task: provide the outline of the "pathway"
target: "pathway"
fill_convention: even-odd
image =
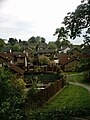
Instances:
[[[90,85],[85,84],[76,82],[70,82],[69,80],[69,84],[81,86],[85,88],[90,92]],[[72,117],[72,119],[70,120],[90,120],[90,116],[86,116],[88,117],[84,118]]]
[[[71,84],[81,86],[85,88],[90,92],[90,85],[80,83],[76,82],[70,82],[69,80],[69,84]]]

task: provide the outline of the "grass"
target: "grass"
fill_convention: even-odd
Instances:
[[[73,85],[66,85],[66,87],[58,94],[47,103],[41,108],[38,109],[31,112],[29,112],[28,116],[30,119],[31,120],[74,120],[75,117],[76,119],[76,117],[84,119],[86,117],[90,116],[90,94],[86,88],[85,90],[85,88]]]
[[[73,109],[77,108],[75,109],[80,108],[87,108],[88,109],[89,108],[90,110],[90,93],[84,88],[79,86],[71,85],[67,85],[60,93],[49,102],[44,106],[44,109],[53,109],[57,108],[55,109],[68,108],[70,109],[75,108]]]
[[[29,118],[32,120],[74,120],[75,116],[76,117],[84,118],[89,116],[90,114],[90,94],[85,88],[73,85],[67,85],[62,91],[47,103],[41,108],[40,108],[36,111],[31,111],[33,112],[29,113]]]
[[[64,73],[66,76],[67,81],[76,82],[82,83],[86,83],[89,84],[87,77],[86,79],[87,75],[83,72],[79,73],[75,73],[69,72],[71,73]]]

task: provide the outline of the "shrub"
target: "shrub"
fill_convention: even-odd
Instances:
[[[3,120],[23,120],[25,116],[24,110],[23,107],[24,109],[25,96],[24,87],[24,83],[22,79],[17,79],[15,75],[13,75],[10,71],[6,70],[3,68],[1,68],[0,71],[1,75],[0,76],[0,119]]]

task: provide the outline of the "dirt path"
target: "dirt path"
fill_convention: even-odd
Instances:
[[[69,84],[71,84],[81,86],[85,88],[90,92],[90,85],[80,83],[76,82],[70,82],[69,80]]]

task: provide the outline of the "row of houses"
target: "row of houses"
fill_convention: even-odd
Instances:
[[[44,55],[50,57],[52,56],[53,57],[53,61],[51,65],[50,63],[49,66],[45,65],[46,66],[41,66],[42,70],[46,71],[50,70],[48,71],[53,71],[56,65],[59,65],[63,71],[74,71],[76,65],[79,63],[80,59],[85,58],[90,58],[90,54],[84,53],[83,53],[76,48],[71,49],[67,48],[67,53],[65,48],[65,52],[60,52],[60,50],[52,49],[37,49],[34,51],[33,52],[35,60],[37,57],[38,59],[38,55]],[[8,52],[0,52],[0,66],[5,66],[11,70],[22,75],[24,74],[24,72],[28,70],[28,68],[30,69],[29,58],[31,57],[30,55],[32,54],[28,54],[32,51],[32,49],[28,49],[28,47],[24,52],[20,53],[10,52],[12,51]],[[46,68],[48,67],[49,69]]]
[[[25,69],[27,66],[27,57],[25,53],[9,53],[11,52],[8,53],[4,52],[0,52],[0,66],[2,67],[3,66],[8,68],[13,71],[22,75],[24,74]]]

